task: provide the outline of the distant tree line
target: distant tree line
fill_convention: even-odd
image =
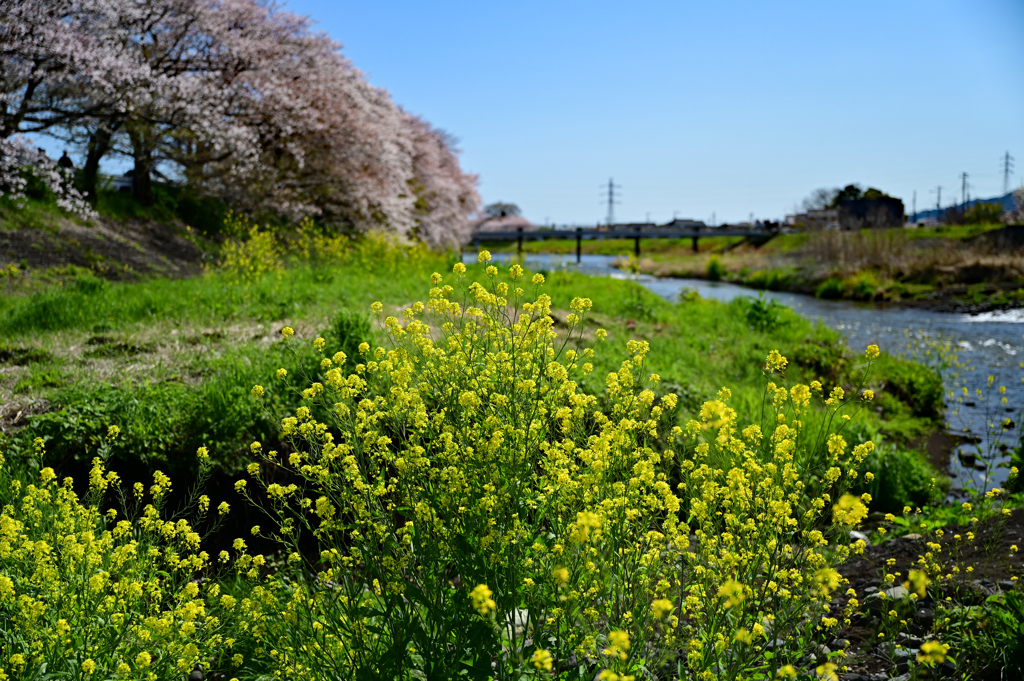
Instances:
[[[285,217],[315,216],[323,223],[347,229],[383,228],[420,238],[434,246],[463,242],[470,230],[468,218],[480,206],[475,177],[461,171],[453,137],[397,106],[386,91],[371,86],[327,35],[313,31],[310,20],[259,0],[0,0],[0,192],[15,197],[23,188],[25,163],[35,163],[41,179],[62,196],[70,208],[96,201],[101,161],[112,154],[132,159],[132,193],[143,205],[153,201],[153,178],[172,177],[205,196],[218,197],[234,207],[253,212],[272,211]],[[46,132],[83,151],[76,194],[57,167],[41,159],[21,135]]]

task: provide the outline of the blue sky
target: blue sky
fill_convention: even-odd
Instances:
[[[397,103],[461,138],[463,168],[478,175],[484,201],[515,201],[534,222],[589,223],[605,218],[601,187],[612,176],[622,187],[617,219],[669,221],[675,215],[720,222],[782,217],[815,188],[855,182],[875,186],[904,199],[908,212],[916,189],[918,209],[935,207],[935,186],[942,185],[943,205],[960,196],[960,172],[968,172],[972,197],[1002,194],[1001,157],[1007,150],[1018,159],[1011,187],[1024,181],[1024,0],[955,0],[864,2],[535,2],[428,2],[404,0],[289,0],[288,9],[314,18],[374,84],[390,91]]]
[[[623,220],[669,220],[675,215],[717,221],[781,217],[814,188],[858,182],[878,187],[904,199],[909,210],[914,189],[919,209],[935,205],[934,187],[943,185],[943,203],[960,189],[959,173],[969,172],[973,197],[1002,194],[1001,156],[1006,150],[1018,158],[1014,187],[1024,178],[1024,4],[1021,0],[818,2],[479,2],[289,0],[287,8],[316,19],[375,85],[388,89],[398,103],[461,138],[463,168],[479,174],[484,201],[515,201],[533,222],[590,223],[605,216],[599,186],[611,176],[623,189],[616,216]]]

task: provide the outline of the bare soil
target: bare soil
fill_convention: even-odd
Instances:
[[[42,269],[71,265],[94,270],[98,275],[113,279],[128,279],[143,275],[182,277],[195,275],[202,270],[204,255],[199,239],[191,234],[182,223],[167,224],[145,219],[118,220],[102,216],[85,223],[64,217],[57,218],[44,229],[25,228],[5,230],[0,223],[0,265],[11,263],[32,269]]]
[[[979,605],[989,596],[1011,589],[1022,589],[1021,583],[1012,583],[1011,578],[1024,576],[1024,558],[1019,552],[1011,554],[1011,545],[1024,545],[1024,509],[1014,509],[1007,515],[996,515],[973,525],[947,526],[938,542],[942,547],[939,561],[945,574],[958,568],[960,577],[950,581],[936,582],[929,586],[927,596],[913,604],[910,635],[923,639],[929,636],[935,617],[937,604],[948,596],[963,605]],[[890,588],[883,582],[885,573],[902,574],[895,584],[901,584],[922,555],[929,551],[926,542],[937,540],[934,536],[912,534],[868,546],[863,555],[848,560],[839,570],[855,590],[862,607],[869,593]],[[879,644],[880,620],[870,607],[863,607],[863,614],[853,616],[851,625],[837,633],[837,639],[849,641],[849,679],[887,678],[898,673],[889,657],[887,644]],[[833,604],[833,612],[841,611],[849,601],[844,594]],[[974,541],[967,541],[967,533],[974,530]],[[914,647],[913,640],[906,640],[904,646]]]

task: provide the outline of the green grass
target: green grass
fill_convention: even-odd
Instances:
[[[1005,227],[1003,223],[991,223],[985,224],[942,225],[904,230],[907,236],[914,239],[925,238],[939,238],[965,240],[972,238],[978,235]]]
[[[326,271],[297,267],[280,274],[269,275],[251,284],[235,280],[223,273],[215,272],[207,276],[180,280],[156,279],[139,282],[110,282],[90,275],[80,276],[66,286],[52,287],[27,297],[10,297],[0,300],[0,338],[17,338],[42,332],[85,330],[102,332],[162,321],[176,322],[250,320],[266,322],[299,317],[317,312],[328,315],[340,307],[365,306],[377,299],[407,299],[421,291],[417,283],[426,280],[433,269],[446,269],[449,264],[445,258],[438,257],[425,263],[407,265],[398,277],[386,270],[372,271],[350,268],[338,268]]]
[[[21,205],[16,205],[6,198],[0,198],[0,232],[27,229],[38,229],[53,230],[55,222],[67,215],[50,199],[41,199],[25,198]]]

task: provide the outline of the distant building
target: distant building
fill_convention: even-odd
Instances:
[[[129,170],[124,175],[118,176],[112,176],[109,178],[110,182],[110,188],[117,192],[132,192],[132,177],[133,171]]]
[[[610,226],[610,229],[620,231],[632,231],[639,230],[644,231],[660,228],[657,224],[649,222],[645,222],[643,223],[617,223]]]
[[[802,213],[786,216],[786,224],[795,227],[801,227],[808,231],[837,231],[841,229],[841,225],[839,217],[839,209],[832,209],[812,210]]]
[[[889,228],[902,227],[905,222],[905,209],[902,200],[891,197],[886,198],[841,200],[838,206],[840,229],[848,231],[869,228]]]
[[[842,199],[836,208],[817,210],[786,216],[786,224],[793,227],[801,226],[808,231],[851,231],[869,228],[889,228],[902,227],[905,222],[904,202],[895,198],[887,197],[875,199]]]
[[[684,219],[676,219],[660,227],[666,229],[691,230],[698,230],[709,229],[705,222],[695,220],[682,218]]]

